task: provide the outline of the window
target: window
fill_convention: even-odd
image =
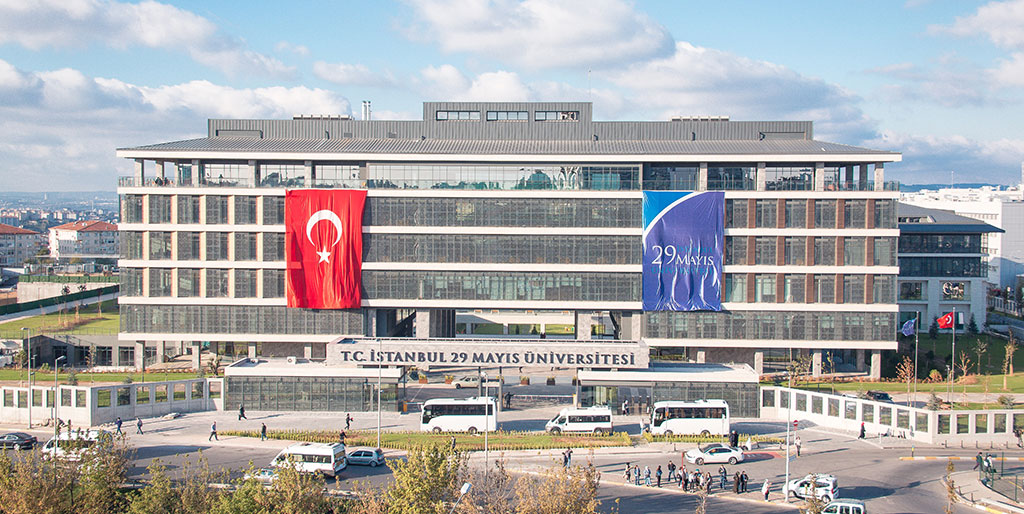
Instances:
[[[814,275],[814,288],[816,300],[819,303],[835,303],[835,275]]]
[[[487,121],[502,121],[509,120],[528,121],[528,111],[487,111]]]
[[[784,240],[784,263],[787,265],[805,265],[806,249],[806,237],[786,237]]]
[[[203,164],[204,180],[207,185],[230,187],[252,187],[254,184],[254,174],[248,164]]]
[[[744,274],[725,274],[723,302],[746,302],[747,286],[747,276]]]
[[[256,223],[256,205],[257,197],[251,196],[235,196],[235,204],[234,223],[237,225],[248,225]]]
[[[748,209],[748,201],[745,199],[727,199],[725,208],[726,212],[726,228],[747,228],[748,224],[748,219],[747,215]]]
[[[198,196],[192,195],[177,195],[177,224],[196,224],[200,222],[200,201]]]
[[[124,195],[121,199],[121,221],[125,223],[141,223],[143,210],[142,207],[142,195]]]
[[[766,237],[755,237],[755,264],[762,265],[776,265],[777,252],[776,237],[770,236]]]
[[[899,300],[924,300],[925,298],[924,294],[925,282],[901,282],[900,287]]]
[[[726,236],[726,245],[724,258],[725,264],[732,265],[743,265],[747,264],[747,237],[743,236]]]
[[[694,165],[681,164],[677,165],[665,164],[659,164],[645,168],[644,175],[644,188],[648,190],[696,190],[699,186],[699,168]],[[727,200],[727,223],[730,216],[729,212],[731,200]],[[742,222],[745,224],[745,217]],[[744,208],[744,216],[746,211]]]
[[[280,298],[285,296],[284,285],[284,270],[263,270],[263,298]]]
[[[873,264],[877,266],[894,266],[896,263],[895,238],[889,238],[875,237],[873,241]]]
[[[844,237],[844,264],[848,266],[863,266],[865,261],[865,237]]]
[[[814,237],[814,265],[823,265],[832,266],[836,264],[835,252],[836,238],[832,237]]]
[[[178,244],[178,260],[200,260],[200,232],[177,232]]]
[[[806,228],[807,200],[785,200],[785,228]]]
[[[756,168],[749,166],[708,166],[708,190],[752,190],[756,189]]]
[[[225,224],[229,223],[228,216],[228,196],[206,196],[206,224]]]
[[[472,120],[480,120],[480,111],[452,111],[440,110],[436,112],[436,120],[441,121]]]
[[[171,232],[154,232],[150,232],[150,244],[149,259],[154,260],[162,260],[171,259]]]
[[[264,233],[263,250],[263,261],[283,261],[285,258],[284,244],[285,234],[281,233]]]
[[[988,267],[982,258],[958,257],[900,257],[899,264],[901,277],[984,277],[988,272]]]
[[[134,362],[135,352],[133,347],[125,347],[123,346],[118,348],[118,366],[134,366]]]
[[[124,231],[120,232],[121,240],[121,254],[124,259],[140,259],[144,258],[143,253],[143,234],[140,232],[129,232]]]
[[[154,268],[149,270],[150,275],[149,290],[149,296],[154,297],[166,297],[171,296],[172,270],[168,269],[160,269]]]
[[[249,270],[235,269],[235,298],[251,298],[256,297],[257,289],[257,270]]]
[[[847,199],[844,205],[844,228],[865,228],[866,224],[866,200],[851,200]]]
[[[969,299],[968,288],[969,284],[966,282],[961,282],[945,281],[940,283],[940,287],[942,294],[942,299],[950,301],[963,301]]]
[[[149,195],[149,223],[171,223],[171,197],[168,195]]]
[[[535,121],[578,121],[579,115],[579,111],[535,111]]]
[[[874,228],[897,228],[895,207],[896,202],[892,200],[885,200],[879,199],[874,201]]]
[[[804,303],[806,294],[805,283],[805,276],[801,274],[788,274],[784,276],[784,302],[789,303]]]
[[[178,278],[178,284],[177,297],[198,297],[200,284],[199,269],[186,269],[182,268],[177,270]]]
[[[216,297],[223,298],[228,297],[229,293],[228,288],[228,270],[207,269],[206,293],[206,297]]]
[[[895,276],[889,275],[884,276],[876,275],[873,279],[873,291],[872,295],[874,303],[882,303],[889,304],[896,303],[895,294]]]
[[[112,347],[108,346],[96,346],[96,356],[94,362],[96,366],[109,366],[113,365],[112,360]]]
[[[865,302],[865,297],[864,293],[865,287],[865,275],[844,275],[843,280],[843,303],[860,304]]]
[[[765,168],[766,184],[766,190],[771,191],[813,190],[814,186],[813,173],[813,169],[809,167],[781,167],[769,166]]]
[[[305,185],[305,164],[265,164],[260,166],[260,185],[264,187],[299,187]]]
[[[314,178],[312,181],[313,187],[348,187],[359,188],[366,187],[360,183],[359,176],[360,168],[358,165],[346,164],[321,164],[314,167]]]
[[[814,200],[815,214],[815,228],[835,228],[836,224],[836,200]]]
[[[243,233],[239,232],[234,234],[235,238],[235,254],[234,259],[237,261],[253,261],[257,260],[257,233]]]
[[[206,261],[215,261],[228,260],[228,250],[229,238],[227,233],[217,232],[206,232]]]
[[[776,276],[773,274],[757,274],[755,277],[755,302],[772,303],[776,302]]]
[[[263,199],[263,225],[279,225],[284,223],[284,197],[276,196],[265,196]]]
[[[758,228],[775,228],[778,226],[777,221],[777,200],[773,199],[760,199],[755,201],[755,226]]]
[[[142,296],[142,277],[143,269],[128,268],[123,268],[121,271],[121,286],[120,290],[123,295],[128,296]]]

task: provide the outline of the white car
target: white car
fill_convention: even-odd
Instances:
[[[703,447],[698,447],[690,450],[685,453],[685,457],[688,462],[699,465],[703,465],[707,463],[722,463],[735,464],[744,460],[744,456],[741,449],[732,447],[722,444],[714,444]]]
[[[464,376],[456,379],[452,382],[456,389],[460,389],[464,387],[469,388],[474,388],[478,387],[479,381],[479,376]]]
[[[853,499],[844,499],[840,498],[834,500],[825,507],[822,511],[823,514],[868,514],[865,505],[862,501]]]
[[[383,465],[385,461],[384,455],[382,449],[364,448],[360,448],[352,451],[347,454],[348,464],[355,465],[368,465],[371,467],[375,467],[379,465]]]
[[[253,479],[261,483],[268,484],[274,483],[278,479],[277,470],[273,468],[258,468],[249,473],[246,473],[242,480]]]
[[[809,474],[804,477],[792,480],[782,488],[787,500],[791,495],[799,499],[804,499],[810,495],[813,486],[814,495],[823,501],[827,503],[837,496],[838,492],[838,481],[835,476],[828,474]]]

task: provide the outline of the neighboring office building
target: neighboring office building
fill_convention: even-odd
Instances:
[[[0,224],[0,267],[22,267],[24,263],[35,257],[43,242],[39,233],[29,230],[5,224]]]
[[[919,311],[921,330],[928,330],[933,319],[954,310],[962,313],[965,324],[973,315],[980,330],[986,319],[988,289],[987,244],[993,235],[1001,234],[1003,230],[978,220],[954,214],[950,211],[926,208],[900,203],[897,209],[900,230],[899,245],[899,298],[901,322],[913,318]]]
[[[811,122],[735,122],[715,117],[657,122],[594,122],[590,103],[489,103],[427,102],[423,121],[370,121],[309,117],[286,120],[210,120],[208,138],[118,150],[119,156],[136,160],[136,175],[122,178],[121,339],[141,347],[207,342],[232,355],[331,360],[352,341],[383,337],[408,349],[429,349],[439,342],[492,350],[501,338],[456,338],[456,321],[480,310],[496,325],[505,311],[514,324],[527,311],[571,312],[575,341],[547,340],[552,348],[586,347],[596,326],[608,319],[615,332],[611,341],[645,364],[648,346],[698,363],[742,362],[761,372],[782,370],[793,356],[811,354],[817,374],[825,351],[852,368],[880,372],[880,351],[896,349],[896,186],[884,182],[883,163],[900,160],[900,154],[815,141]],[[645,191],[724,191],[724,258],[720,311],[642,311],[642,202]],[[346,188],[368,191],[362,223],[363,256],[361,309],[319,310],[285,307],[285,191],[296,188]],[[617,403],[614,391],[598,401]],[[333,368],[318,372],[338,376],[344,371]]]
[[[988,281],[1002,289],[1009,287],[1016,287],[1016,276],[1024,272],[1024,189],[1021,185],[1008,188],[985,187],[970,189],[945,188],[937,190],[928,190],[912,193],[902,193],[899,198],[901,202],[921,207],[951,211],[958,215],[976,219],[1002,229],[1002,232],[989,234],[988,243]]]
[[[115,261],[119,255],[118,230],[116,225],[98,220],[85,220],[66,223],[49,229],[49,241],[50,257],[59,261],[67,262],[72,259],[78,259],[84,261]]]

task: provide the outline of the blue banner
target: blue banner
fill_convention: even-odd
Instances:
[[[723,250],[724,244],[724,192],[643,191],[643,310],[648,311],[721,311]]]

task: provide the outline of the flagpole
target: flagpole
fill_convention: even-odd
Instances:
[[[913,371],[913,398],[912,403],[916,408],[917,384],[918,363],[919,343],[920,319],[920,311],[916,311],[915,328],[915,333],[914,331],[915,339],[914,366]]]
[[[955,347],[956,316],[955,305],[952,311],[952,322],[951,326],[952,332],[952,348],[951,365],[949,377],[949,396],[948,400],[952,405],[952,387],[955,375],[956,360]]]

